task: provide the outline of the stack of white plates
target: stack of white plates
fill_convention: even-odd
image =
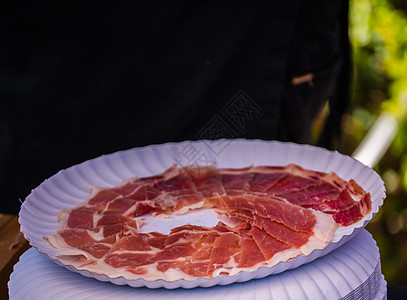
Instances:
[[[378,211],[385,197],[384,183],[375,172],[352,158],[320,148],[289,143],[240,140],[220,140],[176,143],[137,148],[100,157],[62,171],[45,181],[28,196],[20,212],[21,229],[27,239],[34,248],[23,254],[9,280],[10,299],[69,299],[110,298],[119,299],[133,297],[179,299],[183,297],[193,297],[197,299],[368,299],[382,299],[386,297],[386,284],[381,273],[379,251],[373,239],[363,228]],[[351,226],[340,228],[329,245],[325,249],[313,251],[310,255],[298,257],[288,262],[282,262],[271,268],[261,268],[253,272],[241,272],[234,276],[221,275],[213,279],[200,279],[193,281],[179,280],[175,282],[158,281],[150,282],[141,279],[130,281],[120,278],[113,279],[103,275],[96,275],[86,271],[78,271],[74,267],[62,264],[58,259],[56,250],[46,243],[44,236],[55,234],[58,228],[57,214],[61,209],[73,207],[86,200],[93,186],[112,187],[131,177],[153,175],[163,171],[175,163],[179,165],[196,164],[215,164],[219,167],[242,167],[250,165],[283,165],[294,163],[310,169],[327,172],[333,171],[346,180],[353,178],[372,195],[372,212]]]

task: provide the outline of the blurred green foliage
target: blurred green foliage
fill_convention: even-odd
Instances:
[[[389,149],[381,160],[374,168],[381,176],[385,183],[387,191],[387,196],[381,209],[374,219],[368,224],[367,229],[371,232],[379,247],[382,259],[382,270],[388,283],[407,285],[407,126],[407,1],[395,0],[350,0],[350,36],[352,45],[354,69],[353,97],[351,106],[343,121],[343,130],[345,135],[343,152],[350,155],[363,138],[380,113],[384,111],[392,114],[398,122],[398,131]]]

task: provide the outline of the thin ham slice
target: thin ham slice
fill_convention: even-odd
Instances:
[[[262,217],[250,211],[246,210],[237,210],[228,212],[224,215],[230,218],[236,218],[241,220],[259,229],[264,231],[276,239],[287,244],[291,247],[300,247],[307,242],[309,238],[309,234],[302,232],[296,231],[288,227],[281,223],[271,220],[272,219]]]
[[[277,239],[270,235],[266,231],[254,226],[253,226],[249,232],[248,232],[256,243],[261,252],[267,261],[268,260],[272,259],[276,253],[286,250],[291,248],[291,246]]]
[[[95,211],[96,210],[85,207],[80,207],[73,209],[69,214],[67,221],[67,226],[70,228],[75,228],[90,229],[94,227],[94,217]]]
[[[312,211],[289,203],[275,197],[263,198],[265,197],[258,197],[250,195],[246,195],[244,196],[224,196],[216,198],[211,198],[209,201],[213,207],[223,208],[225,210],[236,209],[252,211],[255,214],[281,223],[294,230],[303,232],[312,233],[312,228],[314,227],[316,219]]]
[[[257,265],[262,263],[267,260],[266,259],[264,255],[259,248],[259,247],[251,235],[250,236],[247,232],[243,232],[241,239],[241,255],[239,260],[238,267],[243,268],[249,268]]]

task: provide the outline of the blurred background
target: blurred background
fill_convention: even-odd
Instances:
[[[381,147],[388,148],[377,162],[373,159],[372,166],[381,176],[385,183],[387,194],[383,207],[367,227],[379,246],[382,259],[382,271],[389,285],[407,285],[407,154],[406,150],[407,138],[407,1],[401,0],[350,0],[350,36],[352,45],[354,70],[353,95],[351,106],[343,119],[342,126],[344,134],[341,152],[348,155],[352,155],[365,138],[376,131],[379,137],[366,147],[375,151]],[[315,131],[319,129],[317,123]]]

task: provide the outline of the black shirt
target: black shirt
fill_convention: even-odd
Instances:
[[[0,182],[3,212],[18,212],[19,199],[24,199],[32,189],[59,170],[106,153],[156,143],[206,138],[237,137],[294,140],[279,133],[284,125],[282,104],[291,76],[307,72],[315,72],[336,64],[342,60],[340,17],[347,1],[310,1],[290,0],[286,1],[246,1],[228,3],[217,1],[149,1],[117,2],[95,6],[82,1],[38,1],[22,6],[9,6],[3,10],[0,61]]]

